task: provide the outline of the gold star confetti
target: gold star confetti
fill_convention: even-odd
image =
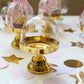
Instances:
[[[23,58],[16,57],[15,55],[12,55],[8,57],[4,57],[2,58],[6,60],[4,61],[11,62],[17,64],[19,64],[19,61],[23,59]]]
[[[81,42],[71,42],[72,45],[70,46],[79,46],[77,47],[83,48],[84,44]]]
[[[75,31],[70,28],[69,29],[65,29],[64,32],[68,32],[73,33]]]

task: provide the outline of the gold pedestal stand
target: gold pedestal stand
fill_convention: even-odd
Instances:
[[[30,62],[27,66],[27,68],[31,73],[38,74],[38,75],[47,73],[51,71],[52,69],[48,63],[47,64],[46,58],[42,55],[53,52],[57,50],[59,45],[59,42],[52,38],[45,37],[41,36],[31,36],[33,37],[28,37],[24,38],[23,43],[20,44],[20,49],[23,51],[35,54],[37,55],[33,56]]]
[[[33,73],[35,74],[39,74],[38,75],[47,73],[51,71],[51,67],[50,66],[47,62],[45,57],[43,56],[36,56],[32,57],[32,58],[30,62],[27,66],[28,70]]]

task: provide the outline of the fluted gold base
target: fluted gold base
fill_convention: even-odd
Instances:
[[[46,62],[46,58],[43,56],[36,56],[32,57],[32,59],[28,65],[27,66],[28,71],[35,74],[39,74],[38,75],[47,73],[51,71],[51,69],[50,65]]]

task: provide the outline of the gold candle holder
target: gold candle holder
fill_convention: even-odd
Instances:
[[[46,58],[42,55],[49,53],[51,53],[57,50],[59,46],[59,43],[57,37],[57,28],[54,21],[52,19],[41,16],[36,16],[32,18],[26,22],[22,30],[21,34],[20,45],[20,49],[23,51],[35,54],[32,58],[30,62],[29,62],[27,66],[27,70],[35,74],[44,74],[50,72],[52,69],[50,65],[48,64]],[[31,26],[31,24],[33,28],[34,27],[33,29],[35,30],[31,32],[32,31],[28,31],[32,29]],[[34,31],[37,30],[37,32]]]

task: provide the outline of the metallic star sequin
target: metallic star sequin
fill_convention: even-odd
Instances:
[[[84,44],[81,42],[71,42],[72,45],[70,46],[79,46],[77,47],[83,48]]]
[[[14,55],[12,55],[8,57],[3,57],[4,60],[8,62],[13,62],[11,63],[19,64],[19,61],[23,59],[24,58],[20,58]]]
[[[65,29],[64,32],[68,32],[73,33],[75,31],[70,28],[69,29]]]

